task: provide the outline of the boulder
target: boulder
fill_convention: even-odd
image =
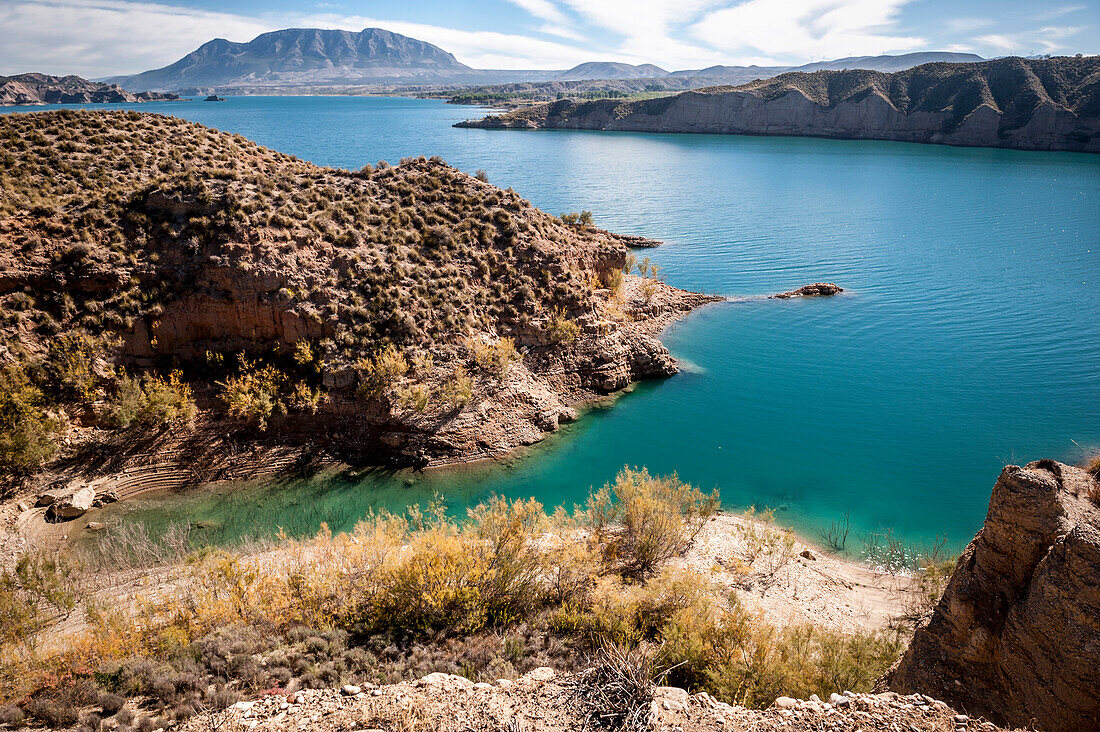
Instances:
[[[48,510],[49,517],[54,519],[65,520],[76,518],[81,516],[91,508],[96,495],[93,487],[85,486],[58,498],[51,504]]]
[[[994,488],[985,524],[959,559],[954,574],[928,622],[917,630],[910,647],[879,684],[904,694],[917,691],[943,699],[955,707],[1004,725],[1056,730],[1095,729],[1100,712],[1100,576],[1100,484],[1085,471],[1052,461],[1037,461],[1022,467],[1007,465]]]
[[[817,282],[799,288],[795,290],[776,294],[771,297],[775,299],[788,299],[796,297],[831,296],[843,292],[843,289],[836,284],[823,282]]]

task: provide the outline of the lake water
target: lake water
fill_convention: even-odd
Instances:
[[[115,509],[160,525],[169,520],[203,521],[208,538],[221,540],[280,525],[296,533],[313,532],[323,519],[338,530],[349,526],[371,506],[398,508],[442,491],[456,510],[494,493],[570,505],[628,464],[671,473],[707,489],[718,486],[727,507],[774,506],[780,521],[812,536],[817,528],[849,513],[855,536],[891,530],[909,542],[926,542],[941,534],[960,547],[982,523],[991,488],[1003,464],[1049,457],[1075,462],[1100,442],[1100,156],[811,139],[581,132],[459,130],[449,125],[481,111],[406,98],[249,98],[221,102],[146,103],[134,108],[186,117],[321,164],[353,168],[382,159],[438,154],[463,171],[486,170],[494,184],[511,187],[550,213],[589,209],[603,228],[665,240],[651,255],[668,283],[727,296],[758,296],[826,279],[849,291],[839,298],[721,304],[702,309],[667,331],[666,344],[685,365],[681,375],[641,386],[609,409],[599,409],[507,465],[422,474],[375,471],[137,501]]]

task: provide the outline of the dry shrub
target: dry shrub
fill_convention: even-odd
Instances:
[[[522,357],[516,349],[513,339],[509,338],[501,338],[495,341],[491,341],[477,337],[467,339],[467,347],[475,364],[481,371],[492,374],[499,379],[503,379],[512,365],[520,361]]]
[[[669,682],[693,690],[705,690],[721,700],[754,708],[767,707],[779,694],[803,699],[815,693],[824,698],[845,691],[869,691],[875,679],[887,670],[905,646],[898,636],[884,632],[864,632],[846,633],[813,625],[800,625],[778,628],[743,608],[732,594],[726,602],[686,608],[671,616],[663,630],[659,661],[671,668]]]
[[[359,394],[365,397],[378,398],[382,396],[398,382],[409,370],[409,364],[404,355],[394,346],[390,344],[373,356],[361,359],[358,365],[360,376]]]
[[[580,332],[580,327],[574,319],[570,318],[562,308],[556,308],[551,314],[543,327],[544,332],[548,340],[552,343],[571,343],[576,340]]]
[[[287,377],[272,365],[260,366],[246,359],[242,359],[241,369],[239,374],[217,383],[222,391],[221,396],[231,416],[254,422],[262,432],[266,429],[268,419],[277,412],[285,412],[285,406],[279,396],[280,390]]]
[[[626,648],[605,642],[591,660],[588,668],[577,674],[571,680],[571,693],[573,700],[580,704],[586,715],[585,727],[600,728],[621,731],[644,732],[651,729],[651,708],[657,684],[664,675],[655,672],[652,656],[645,647]]]
[[[1084,465],[1084,469],[1100,482],[1100,454],[1098,454],[1085,461]],[[1093,492],[1093,499],[1100,503],[1100,483],[1098,483]]]
[[[610,561],[620,573],[632,577],[640,577],[650,573],[666,561],[686,551],[707,520],[717,512],[719,501],[717,490],[707,495],[689,484],[681,482],[675,474],[667,476],[651,476],[647,470],[624,468],[616,477],[615,484],[607,484],[589,498],[583,513],[583,518],[598,540],[604,544]]]

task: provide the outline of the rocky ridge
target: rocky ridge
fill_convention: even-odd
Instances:
[[[455,126],[491,129],[534,129],[539,128],[799,136],[884,140],[1039,150],[1100,151],[1100,57],[1035,59],[1009,58],[966,64],[934,63],[895,73],[859,70],[792,73],[735,87],[713,87],[671,96],[628,102],[605,100],[582,102],[563,100]]]
[[[0,105],[76,104],[91,103],[137,103],[149,101],[160,101],[179,100],[179,95],[144,91],[132,93],[115,84],[108,84],[90,81],[74,75],[60,77],[37,73],[28,73],[12,76],[0,76]]]
[[[918,629],[909,648],[883,682],[900,693],[920,689],[962,708],[1005,724],[1056,730],[1096,729],[1100,703],[1095,691],[1100,683],[1100,527],[1100,485],[1084,470],[1047,460],[1005,468],[994,488],[985,524],[961,556],[947,588],[926,625]]]
[[[578,676],[558,674],[552,668],[539,668],[517,679],[475,683],[465,677],[435,673],[415,681],[385,686],[350,684],[338,690],[310,690],[240,702],[221,712],[204,713],[188,721],[180,729],[184,732],[197,732],[214,728],[230,730],[316,730],[320,732],[352,730],[429,729],[444,731],[509,729],[545,732],[601,728],[599,710],[589,708]],[[641,713],[647,729],[689,732],[717,730],[922,730],[952,732],[975,730],[994,732],[999,728],[987,722],[959,714],[942,702],[920,694],[903,696],[890,692],[879,694],[834,694],[828,702],[819,699],[799,700],[781,697],[768,710],[751,710],[719,702],[706,693],[693,694],[676,687],[655,687],[650,698],[639,701],[649,707]]]

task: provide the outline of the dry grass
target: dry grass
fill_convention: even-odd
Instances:
[[[287,690],[359,680],[390,682],[435,671],[459,673],[478,680],[515,676],[538,666],[578,669],[582,653],[620,653],[620,661],[644,647],[677,684],[751,706],[769,703],[779,693],[803,694],[863,689],[897,657],[898,640],[881,634],[843,635],[800,626],[778,631],[700,573],[664,567],[667,558],[683,550],[711,509],[710,498],[675,480],[627,470],[606,491],[628,505],[610,512],[596,495],[585,510],[548,517],[538,502],[495,499],[471,511],[466,521],[454,522],[438,505],[403,516],[382,513],[370,516],[349,533],[280,543],[247,553],[220,550],[186,551],[186,535],[152,549],[150,539],[130,531],[111,536],[106,555],[128,557],[127,561],[85,560],[100,587],[108,583],[110,567],[157,567],[155,591],[139,591],[129,600],[86,591],[68,598],[60,589],[91,584],[66,580],[68,569],[40,564],[35,572],[5,577],[2,612],[23,611],[25,621],[6,636],[0,659],[0,703],[16,702],[30,716],[48,723],[46,705],[69,699],[88,678],[96,681],[93,691],[156,699],[155,712],[168,722],[272,688]],[[50,622],[49,601],[83,612],[85,628],[46,649],[37,643],[37,631]],[[646,672],[622,681],[622,702],[644,696]],[[633,723],[629,709],[613,724]]]

